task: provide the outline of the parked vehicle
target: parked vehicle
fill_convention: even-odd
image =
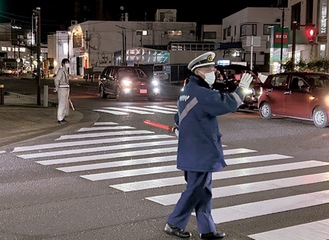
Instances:
[[[269,75],[263,85],[263,91],[258,102],[260,116],[265,119],[270,119],[274,116],[278,115],[292,118],[310,120],[314,122],[316,127],[323,128],[328,126],[329,102],[329,74],[325,73],[305,72],[289,72],[287,73],[282,73]]]
[[[89,68],[85,68],[84,70],[84,74],[83,78],[87,81],[90,80],[92,82],[97,81],[99,78],[102,72],[105,67],[101,66],[94,66],[96,67]]]
[[[37,69],[34,69],[32,73],[32,78],[35,79],[36,79],[38,74]],[[40,78],[45,78],[44,70],[42,69],[40,69]]]
[[[139,65],[134,65],[143,69],[143,70],[148,76],[152,75],[157,78],[160,82],[164,82],[169,80],[169,76],[167,72],[166,71],[166,65],[160,64],[137,64]]]
[[[128,98],[133,98],[139,96],[146,96],[149,101],[155,101],[156,97],[160,94],[160,86],[159,81],[152,76],[148,76],[140,67],[132,66],[106,66],[100,76],[98,82],[98,90],[101,98],[106,98],[109,96],[113,97],[120,101],[124,100]]]
[[[258,107],[258,99],[261,94],[263,82],[258,78],[258,73],[253,71],[248,67],[243,65],[235,64],[230,64],[228,65],[216,65],[217,73],[217,79],[214,85],[213,84],[214,89],[221,91],[227,92],[231,92],[235,90],[238,86],[242,74],[246,72],[252,74],[253,80],[250,85],[249,91],[245,98],[244,103],[240,108],[244,108],[255,109]]]

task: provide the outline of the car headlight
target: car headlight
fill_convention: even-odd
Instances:
[[[159,84],[159,80],[157,79],[153,79],[151,82],[152,86],[158,86]]]
[[[130,87],[132,83],[130,79],[122,79],[121,84],[122,82],[123,87]]]

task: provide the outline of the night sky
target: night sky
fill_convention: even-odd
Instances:
[[[115,2],[108,0],[104,0],[105,4],[111,6],[106,6],[104,11],[112,21],[120,20],[120,6],[124,6],[124,12],[128,12],[130,21],[153,21],[155,15],[156,9],[177,9],[177,21],[186,22],[195,22],[203,24],[221,24],[222,19],[246,7],[267,7],[276,6],[278,0],[233,0],[225,2],[226,7],[220,5],[224,1],[211,2],[202,2],[189,5],[183,2],[169,0],[165,1],[140,1],[136,2],[120,1]],[[41,13],[42,27],[43,31],[50,32],[58,30],[66,30],[69,25],[71,20],[74,20],[74,0],[6,0],[0,0],[0,22],[10,22],[11,20],[30,24],[33,11],[37,7],[41,7]],[[94,1],[88,0],[90,3]],[[87,0],[80,0],[82,2]]]

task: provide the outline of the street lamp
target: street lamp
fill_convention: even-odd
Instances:
[[[40,46],[41,40],[41,11],[40,7],[38,7],[33,11],[35,14],[35,19],[36,23],[35,25],[36,29],[37,43],[37,74],[36,78],[37,92],[37,105],[40,106],[41,104],[41,98],[40,79],[40,63],[41,65],[40,56],[41,50]]]

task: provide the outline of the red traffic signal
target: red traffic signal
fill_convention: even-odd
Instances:
[[[309,42],[312,43],[315,41],[316,33],[316,29],[313,27],[308,27],[310,28],[306,28],[306,36]]]

